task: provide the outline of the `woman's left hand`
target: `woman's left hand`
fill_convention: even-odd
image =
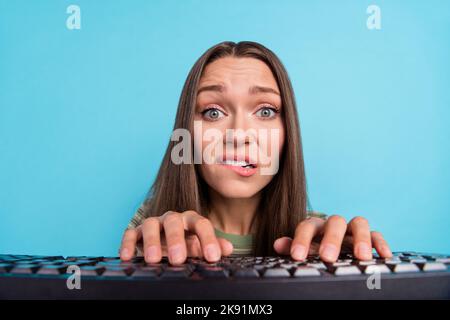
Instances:
[[[306,259],[307,255],[319,255],[321,259],[327,262],[333,262],[337,260],[341,250],[352,250],[356,259],[367,260],[372,259],[372,248],[375,248],[381,258],[387,258],[392,257],[392,252],[380,232],[370,231],[368,221],[364,218],[359,216],[354,218],[347,224],[344,218],[335,214],[325,219],[315,217],[311,217],[303,221],[296,227],[294,239],[287,237],[278,238],[274,243],[274,249],[278,254],[289,255],[295,260],[302,260]]]

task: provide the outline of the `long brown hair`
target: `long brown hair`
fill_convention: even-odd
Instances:
[[[278,57],[271,51],[259,43],[247,41],[235,42],[226,41],[213,46],[204,53],[196,62],[190,71],[185,82],[179,101],[174,128],[186,128],[192,133],[197,92],[199,81],[206,66],[213,61],[226,56],[255,58],[264,62],[271,70],[279,86],[282,104],[281,110],[285,127],[286,137],[280,159],[279,170],[268,185],[262,190],[262,197],[255,221],[257,225],[254,239],[253,254],[261,256],[274,254],[273,244],[276,239],[283,236],[293,237],[296,225],[306,217],[307,203],[306,181],[300,131],[294,93],[287,72]],[[194,210],[207,218],[209,210],[208,186],[199,173],[197,165],[193,163],[176,165],[171,160],[171,151],[176,142],[170,140],[157,176],[144,202],[144,216],[160,216],[168,210],[182,212],[188,210]]]

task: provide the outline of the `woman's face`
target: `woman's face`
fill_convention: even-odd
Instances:
[[[201,124],[202,140],[196,147],[196,153],[201,146],[202,154],[208,154],[214,163],[206,163],[203,157],[200,166],[200,173],[209,186],[224,197],[231,198],[249,198],[256,194],[270,182],[276,172],[266,169],[278,167],[279,156],[283,147],[285,132],[281,111],[282,105],[279,87],[269,67],[263,62],[254,58],[223,57],[207,65],[200,80],[196,103],[195,120],[196,125]],[[207,131],[221,133],[210,140],[204,137]],[[232,133],[225,134],[232,128]]]

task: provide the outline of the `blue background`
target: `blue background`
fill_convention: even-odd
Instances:
[[[169,139],[182,86],[193,63],[210,46],[225,40],[250,40],[260,42],[274,51],[287,67],[297,96],[307,172],[309,196],[314,209],[350,218],[361,214],[369,219],[372,228],[383,232],[394,250],[415,250],[450,253],[449,227],[450,223],[450,149],[448,145],[450,112],[450,1],[440,1],[122,1],[14,1],[0,0],[0,252],[21,254],[116,255],[124,229],[152,183]],[[381,7],[382,30],[368,30],[366,9],[371,3]],[[75,3],[81,7],[81,30],[68,30],[66,7]]]

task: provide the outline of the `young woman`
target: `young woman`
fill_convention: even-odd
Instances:
[[[357,259],[372,259],[372,247],[383,257],[391,257],[391,250],[379,232],[370,231],[366,218],[356,216],[348,224],[343,217],[336,215],[328,217],[307,210],[306,182],[302,146],[294,93],[287,73],[281,62],[273,52],[256,42],[220,42],[208,50],[196,61],[187,78],[180,97],[174,128],[187,130],[192,136],[196,135],[194,122],[202,130],[200,143],[188,142],[194,151],[188,155],[189,147],[181,156],[193,161],[174,161],[174,150],[179,147],[175,138],[171,139],[160,168],[148,196],[131,221],[123,237],[120,252],[121,259],[129,260],[140,250],[149,264],[159,262],[162,256],[167,256],[172,264],[183,264],[188,256],[202,257],[212,262],[231,254],[247,254],[260,256],[280,254],[289,255],[296,260],[305,259],[308,254],[319,254],[324,261],[334,262],[342,249],[351,249]],[[212,139],[205,138],[205,133],[211,129],[223,134],[223,139],[216,139],[214,147],[224,147],[211,152],[213,161],[195,162],[195,153],[203,155]],[[269,162],[263,162],[249,153],[252,146],[263,150],[263,144],[273,152],[267,152]],[[278,133],[267,143],[263,143],[263,137],[256,134],[260,129]],[[254,132],[248,135],[226,134],[230,129]],[[262,170],[276,163],[278,169],[272,174],[264,174]]]

